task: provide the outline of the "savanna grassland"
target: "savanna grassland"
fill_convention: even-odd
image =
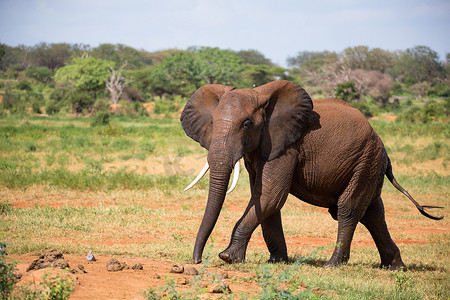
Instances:
[[[431,210],[434,215],[444,215],[444,220],[436,221],[423,217],[408,199],[386,182],[383,193],[387,221],[391,234],[401,250],[408,272],[395,272],[378,269],[379,255],[368,231],[360,224],[355,232],[349,264],[337,268],[321,268],[331,254],[337,233],[337,224],[329,215],[326,209],[315,207],[290,197],[282,211],[284,227],[291,264],[267,265],[268,253],[259,228],[254,232],[248,248],[246,262],[232,265],[225,264],[217,256],[227,245],[235,222],[240,218],[249,198],[248,176],[243,169],[237,190],[228,196],[205,252],[205,263],[196,267],[201,273],[197,276],[170,274],[170,267],[175,263],[190,266],[194,241],[206,203],[208,180],[204,178],[193,190],[182,192],[203,165],[207,152],[186,136],[177,120],[168,118],[161,119],[113,117],[107,126],[92,126],[90,118],[2,116],[0,120],[0,241],[7,243],[8,261],[16,260],[23,275],[16,288],[29,276],[23,267],[47,249],[55,248],[63,252],[71,265],[84,264],[88,274],[77,274],[71,299],[122,299],[143,298],[154,299],[165,296],[171,299],[185,298],[288,299],[310,298],[339,299],[450,299],[449,263],[450,259],[450,198],[450,126],[446,122],[413,123],[372,119],[371,124],[381,137],[389,153],[397,180],[423,205],[436,205],[444,208]],[[137,261],[143,264],[143,271],[126,270],[113,273],[106,271],[105,264],[112,257],[127,261]],[[231,294],[210,294],[211,282],[219,283],[228,282]],[[84,258],[91,249],[98,262],[88,264]]]

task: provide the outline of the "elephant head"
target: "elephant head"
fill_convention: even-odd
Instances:
[[[210,168],[210,184],[207,205],[197,236],[192,260],[200,264],[204,247],[216,223],[225,198],[231,172],[234,166],[244,154],[258,151],[261,159],[269,161],[279,156],[291,145],[299,139],[314,121],[313,105],[310,97],[303,88],[293,82],[281,80],[276,81],[251,89],[234,89],[234,87],[216,84],[208,84],[198,89],[190,98],[183,111],[180,119],[186,134],[208,150],[207,160]]]

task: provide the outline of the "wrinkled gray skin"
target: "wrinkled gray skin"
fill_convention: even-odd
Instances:
[[[383,204],[380,196],[385,174],[398,185],[393,178],[391,165],[382,142],[365,118],[357,109],[339,100],[311,100],[308,94],[297,84],[287,81],[275,81],[256,88],[235,90],[229,86],[213,84],[203,86],[194,93],[184,108],[181,118],[183,128],[188,135],[208,150],[208,162],[210,166],[210,182],[207,206],[196,239],[193,255],[193,263],[201,263],[204,246],[215,225],[224,201],[233,166],[240,158],[244,158],[246,168],[250,175],[251,197],[244,214],[234,227],[229,246],[219,254],[220,258],[229,263],[243,261],[248,243],[254,230],[260,224],[270,255],[269,262],[288,261],[286,245],[283,232],[280,212],[289,193],[306,202],[317,206],[329,208],[330,215],[338,221],[337,246],[326,266],[337,266],[349,261],[350,246],[356,226],[360,222],[370,231],[381,257],[381,266],[396,269],[404,266],[397,246],[391,238],[386,225]]]

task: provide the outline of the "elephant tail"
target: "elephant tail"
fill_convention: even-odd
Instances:
[[[395,180],[392,170],[392,166],[389,157],[387,157],[387,166],[386,173],[385,173],[387,177],[394,187],[397,189],[410,199],[422,215],[423,215],[431,219],[438,220],[439,220],[443,219],[443,215],[442,217],[436,217],[429,214],[425,211],[425,208],[441,208],[443,207],[435,206],[422,206]]]

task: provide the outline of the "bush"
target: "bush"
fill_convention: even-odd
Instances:
[[[42,83],[47,84],[51,82],[52,80],[53,73],[52,72],[49,68],[45,67],[29,67],[25,72],[25,76],[26,76],[35,80]]]
[[[365,102],[356,102],[351,105],[360,110],[366,118],[373,117],[376,108],[375,106]]]
[[[7,244],[3,242],[0,242],[0,293],[1,299],[9,299],[16,279],[14,272],[16,264],[15,262],[8,263],[6,260],[6,248]]]
[[[42,113],[41,108],[39,102],[33,102],[32,105],[32,109],[33,113],[40,114]]]
[[[103,126],[105,125],[109,125],[110,121],[110,114],[111,113],[102,111],[98,113],[97,114],[91,124],[92,127],[99,126],[99,125]]]
[[[446,84],[438,84],[434,86],[429,90],[428,95],[432,96],[445,97],[450,97],[450,86]]]
[[[61,111],[64,107],[68,105],[70,94],[70,89],[67,87],[55,87],[57,88],[53,89],[49,96],[49,100],[47,102],[45,109],[47,114],[55,114]]]
[[[350,81],[349,82],[345,82],[340,84],[337,84],[336,89],[335,97],[344,101],[349,102],[359,99],[360,95],[360,93],[357,89],[354,82]]]
[[[176,112],[178,109],[178,108],[172,100],[164,99],[159,100],[155,101],[155,113],[158,114],[168,114],[172,112]]]
[[[45,108],[46,113],[50,115],[51,115],[55,114],[59,112],[61,108],[56,101],[50,100],[49,100],[46,105]]]
[[[24,113],[26,110],[26,102],[27,96],[26,98],[25,92],[18,90],[13,90],[9,88],[5,90],[5,92],[2,103],[3,109],[8,110],[12,113]]]
[[[89,91],[79,90],[74,90],[71,94],[69,98],[70,103],[73,110],[76,114],[80,114],[84,111],[89,111],[93,106],[95,102],[95,97],[88,92]]]
[[[32,89],[32,87],[29,81],[23,80],[22,80],[17,83],[16,88],[20,90],[31,91]]]

